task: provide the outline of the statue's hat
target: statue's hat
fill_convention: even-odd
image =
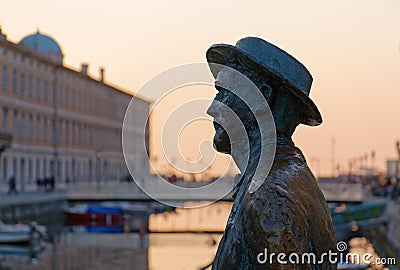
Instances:
[[[287,89],[292,95],[296,99],[305,107],[302,110],[303,115],[301,123],[312,126],[316,126],[322,123],[322,117],[316,105],[309,97],[309,95],[313,79],[307,68],[292,56],[274,45],[262,39],[255,37],[246,37],[238,41],[235,46],[224,44],[213,44],[207,51],[206,55],[208,63],[215,63],[220,65],[210,65],[210,69],[216,79],[222,65],[234,68],[239,65],[245,69],[256,70],[265,75],[272,87],[277,84],[284,85],[283,89]]]

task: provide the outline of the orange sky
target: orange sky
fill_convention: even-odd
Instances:
[[[396,0],[386,1],[316,1],[242,1],[238,3],[231,1],[141,1],[68,1],[64,0],[30,1],[0,0],[0,24],[10,40],[18,41],[25,35],[35,31],[38,26],[42,32],[53,36],[61,45],[65,55],[65,63],[78,69],[81,62],[90,62],[89,72],[97,76],[99,66],[106,66],[106,80],[134,91],[154,75],[168,68],[185,63],[204,61],[207,48],[214,43],[234,43],[242,37],[252,35],[261,37],[288,51],[307,66],[315,79],[310,95],[320,109],[324,119],[323,125],[315,128],[300,126],[294,136],[295,141],[303,150],[315,173],[330,173],[331,141],[334,136],[336,162],[346,169],[350,159],[375,150],[377,167],[385,168],[385,159],[395,157],[394,141],[400,138],[399,118],[400,108],[400,2]],[[315,158],[319,158],[320,166],[316,166]]]

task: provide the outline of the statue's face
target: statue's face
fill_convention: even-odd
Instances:
[[[226,70],[221,70],[216,79],[216,88],[218,92],[212,103],[206,112],[214,118],[214,126],[215,132],[214,141],[214,145],[217,151],[228,154],[231,154],[231,143],[239,143],[243,140],[248,140],[247,134],[245,138],[237,134],[243,134],[243,127],[247,131],[256,126],[257,124],[256,120],[251,111],[242,99],[226,88],[237,87],[241,83],[235,83],[235,78],[232,78],[232,75],[227,75]],[[236,117],[232,117],[233,113]],[[225,88],[221,86],[227,86]],[[227,130],[229,131],[229,137]]]
[[[233,93],[228,90],[224,89],[220,89],[210,107],[208,108],[207,113],[211,116],[215,118],[213,122],[215,131],[214,140],[214,146],[216,150],[223,153],[230,154],[231,152],[231,144],[230,139],[227,132],[225,128],[229,129],[227,121],[226,122],[227,117],[225,117],[223,111],[225,110],[224,105],[232,109],[237,107],[234,105],[238,102],[236,101],[237,97]]]

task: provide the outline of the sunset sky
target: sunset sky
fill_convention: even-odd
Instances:
[[[384,170],[386,159],[396,157],[395,142],[400,136],[400,1],[394,0],[314,1],[182,1],[104,1],[40,0],[34,1],[0,0],[0,25],[9,40],[17,42],[23,37],[39,28],[41,32],[52,36],[59,42],[65,55],[64,63],[78,70],[82,62],[89,62],[89,72],[97,78],[100,65],[106,68],[106,80],[134,92],[154,75],[168,68],[191,62],[204,62],[206,49],[215,42],[233,44],[239,39],[246,36],[258,36],[282,48],[300,60],[310,71],[314,78],[311,96],[321,111],[324,121],[322,125],[314,128],[301,126],[296,130],[294,138],[296,144],[302,149],[315,173],[328,175],[331,171],[332,141],[334,137],[336,163],[347,170],[349,160],[376,151],[376,165]],[[211,135],[211,124],[204,123],[205,134]],[[213,98],[213,91],[205,91],[203,95]],[[155,126],[154,137],[160,133]]]

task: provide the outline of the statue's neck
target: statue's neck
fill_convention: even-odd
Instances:
[[[278,136],[277,139],[277,146],[280,145],[287,145],[294,146],[294,142],[292,141],[291,137],[282,136]]]
[[[249,165],[253,162],[258,162],[261,153],[262,147],[261,143],[261,139],[257,139],[259,140],[250,141],[250,146],[249,144],[250,150],[247,152],[247,151],[245,147],[238,147],[237,152],[233,152],[231,153],[232,157],[239,169],[241,174],[244,174],[245,171],[248,166]],[[290,146],[294,146],[294,143],[290,137],[282,136],[278,136],[276,142],[277,147],[286,145]],[[249,157],[247,159],[247,153],[248,153],[249,153]]]

